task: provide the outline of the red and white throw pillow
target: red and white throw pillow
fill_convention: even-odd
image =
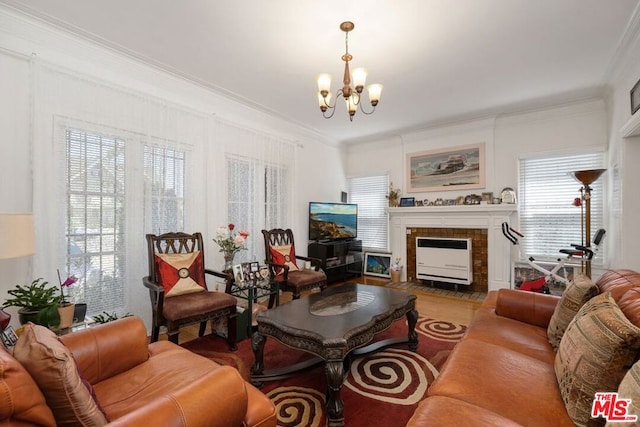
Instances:
[[[197,292],[201,292],[206,290],[206,284],[204,276],[204,270],[202,253],[199,250],[192,253],[170,254],[156,254],[156,260],[160,284],[164,287],[165,293],[165,297],[169,297]]]
[[[283,264],[289,266],[289,271],[294,271],[299,270],[296,263],[295,249],[293,244],[287,244],[289,245],[277,246],[270,246],[270,252],[272,257],[272,261],[277,264]],[[283,269],[281,268],[276,268],[276,274],[280,274]]]

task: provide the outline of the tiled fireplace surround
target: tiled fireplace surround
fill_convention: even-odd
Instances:
[[[516,209],[515,205],[502,204],[498,205],[446,206],[389,208],[391,249],[393,256],[401,256],[404,261],[403,280],[415,280],[416,273],[415,260],[416,251],[415,242],[416,237],[472,238],[473,273],[473,282],[469,287],[469,291],[480,292],[510,287],[511,261],[511,245],[502,234],[501,225],[504,221],[512,222]]]

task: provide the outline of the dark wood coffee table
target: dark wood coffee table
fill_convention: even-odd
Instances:
[[[345,377],[349,370],[352,357],[368,353],[393,344],[406,343],[413,352],[417,350],[418,336],[414,329],[419,315],[415,308],[416,295],[381,287],[358,284],[344,284],[292,301],[258,314],[257,318],[258,328],[252,339],[255,362],[252,368],[252,381],[256,383],[285,377],[298,370],[309,367],[324,360],[328,387],[326,408],[330,426],[344,426],[343,403],[340,394]],[[311,353],[319,357],[290,367],[264,371],[263,356],[264,346],[267,336],[273,337],[285,345]],[[374,335],[389,328],[392,323],[406,316],[408,323],[408,337],[385,340],[363,347],[373,340]]]

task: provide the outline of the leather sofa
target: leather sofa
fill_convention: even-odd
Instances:
[[[490,292],[480,308],[476,311],[464,337],[452,351],[436,380],[429,386],[426,397],[418,406],[407,426],[449,426],[454,425],[477,426],[576,426],[567,410],[554,367],[557,353],[550,343],[547,329],[560,297],[510,289]],[[595,293],[608,293],[632,325],[640,326],[640,273],[629,270],[609,270],[596,282]],[[602,425],[602,420],[590,419],[585,425]],[[591,405],[592,399],[584,404]]]
[[[7,350],[0,349],[0,424],[13,426],[102,425],[104,421],[113,426],[244,426],[275,427],[277,422],[274,405],[264,394],[243,380],[236,369],[218,364],[167,341],[160,341],[149,344],[144,323],[138,317],[127,317],[116,321],[57,337],[45,328],[33,325],[26,327],[11,355]],[[59,408],[60,398],[82,391],[81,398],[70,396],[73,415],[83,421],[65,419]],[[79,390],[69,378],[54,378],[56,372],[66,372],[68,377],[73,377],[76,370],[83,382]],[[100,410],[86,416],[82,413],[89,404]],[[31,338],[31,343],[20,342]]]

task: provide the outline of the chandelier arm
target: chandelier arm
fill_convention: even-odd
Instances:
[[[361,105],[364,103],[359,103],[358,106],[359,104],[360,111],[366,115],[370,115],[374,113],[376,108],[375,106],[372,106],[372,110],[368,112],[364,110],[363,106]]]
[[[332,118],[336,110],[335,108],[330,108],[331,114],[327,115],[327,111],[323,111],[322,114],[325,119],[329,119]]]

